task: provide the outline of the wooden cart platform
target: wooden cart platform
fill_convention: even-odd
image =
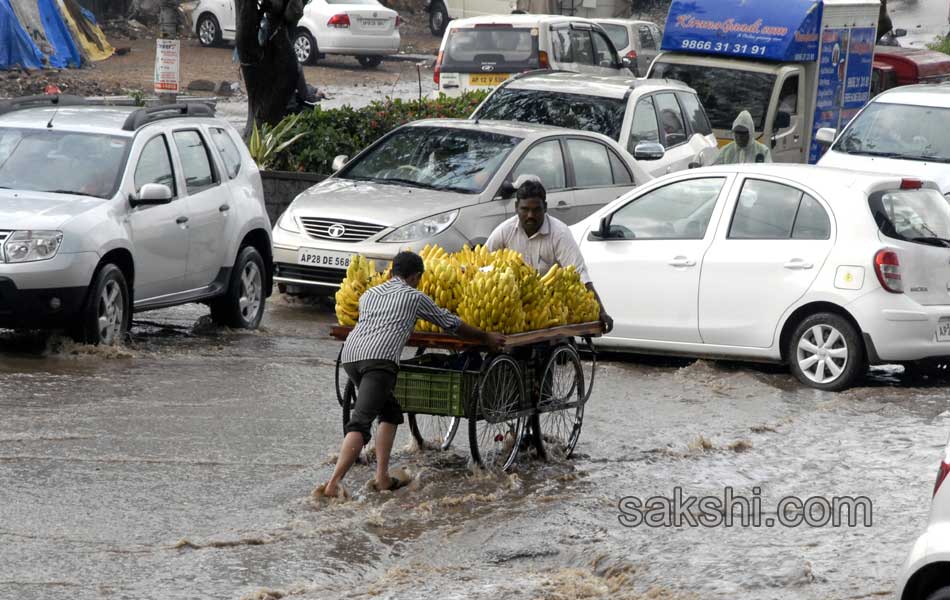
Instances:
[[[523,346],[575,337],[596,337],[601,335],[603,331],[601,323],[596,321],[554,327],[515,334],[507,335],[503,350]],[[451,334],[437,333],[413,332],[406,344],[411,347],[453,350],[462,351],[481,347],[477,342],[460,338]],[[337,325],[331,328],[330,336],[341,341],[345,340],[354,327]]]

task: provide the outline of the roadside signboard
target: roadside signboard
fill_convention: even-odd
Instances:
[[[180,41],[176,39],[157,39],[154,80],[154,89],[156,93],[165,94],[176,94],[180,92],[180,75],[179,71],[180,59]]]

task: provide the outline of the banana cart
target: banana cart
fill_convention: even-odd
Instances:
[[[421,447],[449,449],[457,433],[462,419],[466,418],[471,456],[483,468],[507,470],[515,464],[519,451],[533,444],[541,457],[570,457],[580,436],[585,405],[593,388],[596,360],[591,338],[602,334],[600,322],[588,322],[508,335],[505,348],[493,353],[475,343],[447,334],[414,332],[406,345],[416,348],[416,356],[401,362],[395,394],[407,418],[411,434]],[[336,392],[345,426],[355,403],[356,390],[343,371],[338,355],[336,363]],[[331,337],[344,341],[353,327],[336,326],[331,329]],[[582,362],[580,350],[590,359]]]

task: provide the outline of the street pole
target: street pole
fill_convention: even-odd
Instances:
[[[161,39],[177,40],[178,36],[177,19],[176,8],[177,10],[177,0],[161,0],[159,22]],[[159,92],[159,104],[172,104],[176,102],[177,94],[173,91],[171,92]]]

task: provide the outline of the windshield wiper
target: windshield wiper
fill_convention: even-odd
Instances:
[[[853,151],[847,151],[848,154],[853,154],[887,158],[894,158],[896,157],[903,158],[902,154],[895,152],[881,152],[870,150],[857,150]]]
[[[950,163],[950,158],[939,157],[932,155],[926,156],[902,156],[901,158],[908,160],[927,162],[946,163]]]
[[[946,247],[950,248],[950,239],[943,238],[935,236],[928,236],[926,237],[915,237],[910,239],[909,241],[922,243],[942,247]]]
[[[386,184],[399,184],[412,187],[428,189],[432,189],[432,186],[428,185],[412,180],[401,178],[389,178],[373,177],[368,179],[374,182]]]
[[[78,191],[73,190],[59,189],[55,189],[51,190],[43,190],[43,193],[56,193],[60,194],[79,195],[89,195]]]

